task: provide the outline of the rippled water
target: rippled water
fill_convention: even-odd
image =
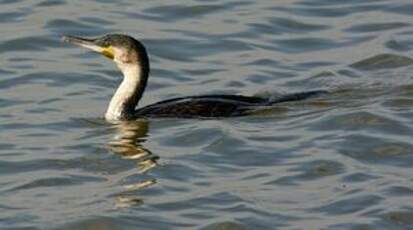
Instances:
[[[217,1],[79,1],[52,0],[36,1],[0,0],[0,118],[0,229],[7,229],[341,229],[413,229],[413,151],[413,65],[413,3],[408,0],[385,0]],[[141,39],[149,51],[152,69],[149,85],[140,106],[177,96],[217,93],[272,96],[278,94],[322,89],[332,91],[329,95],[305,101],[283,104],[250,117],[201,120],[157,119],[110,125],[101,118],[108,101],[121,78],[112,63],[98,55],[60,42],[61,34],[93,36],[120,31]]]

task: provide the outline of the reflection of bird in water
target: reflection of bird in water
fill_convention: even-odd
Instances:
[[[146,86],[149,73],[149,59],[145,47],[138,41],[130,36],[117,34],[110,34],[94,39],[89,39],[71,36],[64,36],[64,41],[84,47],[100,53],[114,61],[122,72],[124,76],[123,80],[111,100],[105,115],[106,120],[131,120],[140,117],[171,117],[186,118],[209,117],[226,117],[246,115],[259,108],[271,106],[277,103],[300,100],[326,92],[324,91],[312,91],[287,95],[271,100],[266,98],[235,95],[211,95],[176,98],[160,102],[137,109],[135,108],[142,96]]]
[[[138,162],[139,173],[143,173],[156,166],[159,157],[154,155],[146,148],[142,147],[141,142],[144,142],[143,137],[145,137],[148,131],[148,122],[143,120],[138,120],[133,122],[126,122],[120,123],[115,125],[116,129],[116,135],[113,140],[108,143],[110,150],[117,154],[121,155],[123,159],[134,160]]]
[[[144,140],[143,138],[147,135],[148,129],[148,121],[142,120],[138,120],[131,122],[123,122],[115,125],[116,131],[115,137],[108,144],[109,149],[113,152],[120,155],[123,159],[135,161],[137,163],[138,173],[142,174],[157,166],[158,156],[152,154],[148,149],[144,148],[141,144]],[[148,179],[134,183],[130,183],[123,186],[126,191],[116,199],[116,207],[121,208],[141,204],[143,200],[130,193],[150,186],[156,183],[156,179]]]

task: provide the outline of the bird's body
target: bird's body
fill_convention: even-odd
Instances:
[[[127,35],[112,34],[94,39],[88,39],[70,36],[65,36],[64,41],[82,46],[100,53],[114,61],[122,72],[124,76],[123,80],[111,100],[105,115],[106,120],[112,121],[125,120],[130,120],[142,117],[165,117],[188,118],[201,118],[241,116],[249,114],[253,111],[263,107],[271,106],[277,103],[301,100],[313,96],[325,93],[325,91],[312,91],[281,96],[274,100],[260,97],[233,95],[217,95],[195,96],[176,98],[163,101],[140,108],[136,109],[138,103],[142,96],[146,86],[149,75],[149,59],[144,46],[137,40]]]
[[[163,101],[140,108],[135,111],[135,117],[178,117],[185,118],[208,117],[232,117],[248,115],[259,109],[271,106],[278,103],[296,101],[327,93],[326,91],[320,90],[315,90],[301,93],[297,93],[284,95],[272,100],[262,97],[235,95],[211,95],[176,98]]]
[[[246,115],[250,111],[257,108],[259,106],[265,106],[269,102],[265,99],[257,97],[250,97],[234,95],[207,95],[203,96],[197,96],[176,98],[163,101],[140,108],[135,111],[135,116],[148,117],[180,117],[184,118],[205,117],[225,117]]]

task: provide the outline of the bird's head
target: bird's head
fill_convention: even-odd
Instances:
[[[80,46],[91,50],[100,53],[113,61],[119,65],[117,66],[132,64],[149,64],[147,55],[145,47],[137,40],[132,37],[127,35],[117,34],[109,34],[100,37],[94,38],[85,38],[74,36],[63,36],[62,40],[66,42]]]

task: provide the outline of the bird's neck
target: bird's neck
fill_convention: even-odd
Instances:
[[[149,72],[149,69],[145,68],[138,64],[122,64],[118,65],[124,76],[123,80],[113,96],[110,102],[105,115],[105,119],[109,121],[113,121],[133,119],[135,108],[139,101],[142,96],[145,89]]]

